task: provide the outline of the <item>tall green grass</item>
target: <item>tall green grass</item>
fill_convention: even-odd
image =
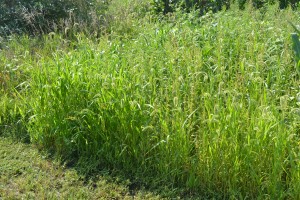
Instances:
[[[10,74],[22,74],[16,79],[4,79],[1,86],[1,109],[7,111],[1,114],[1,126],[5,125],[10,118],[14,120],[13,106],[20,109],[14,112],[20,114],[32,142],[43,148],[51,150],[59,156],[83,161],[90,160],[100,168],[107,168],[120,170],[137,182],[158,187],[164,185],[170,187],[183,188],[187,191],[207,198],[294,199],[300,198],[299,148],[299,78],[296,69],[290,36],[292,29],[287,21],[295,22],[299,19],[297,13],[290,10],[278,11],[274,6],[263,12],[249,8],[245,12],[235,9],[215,14],[210,13],[200,18],[192,13],[186,14],[176,13],[163,21],[154,21],[148,16],[139,20],[132,18],[129,23],[131,30],[122,35],[120,31],[112,31],[110,35],[103,36],[95,42],[79,34],[74,41],[69,41],[56,34],[45,35],[39,40],[26,37],[14,38],[7,43],[8,48],[0,51],[1,70],[7,69]],[[9,54],[14,59],[6,59]],[[39,48],[33,48],[36,42]]]

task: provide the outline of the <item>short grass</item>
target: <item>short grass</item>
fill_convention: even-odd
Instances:
[[[163,199],[158,196],[142,190],[132,190],[128,181],[121,181],[106,175],[94,177],[93,180],[89,180],[77,173],[77,171],[73,168],[67,168],[57,162],[45,158],[45,154],[38,152],[34,146],[22,143],[18,143],[10,139],[0,137],[0,199],[6,200],[7,199]]]
[[[299,23],[299,11],[279,10],[271,6],[265,9],[255,10],[249,6],[243,12],[233,7],[228,11],[215,14],[209,13],[201,18],[194,13],[184,14],[180,12],[163,19],[147,15],[138,19],[133,14],[122,12],[126,18],[118,18],[126,21],[126,26],[116,22],[110,33],[99,38],[88,38],[80,33],[71,41],[56,33],[34,38],[25,36],[13,37],[4,43],[0,53],[1,81],[0,117],[1,133],[5,135],[12,135],[34,143],[38,148],[45,149],[63,160],[87,166],[84,173],[91,174],[96,170],[106,169],[116,171],[127,177],[135,184],[153,188],[165,187],[170,188],[181,188],[182,194],[196,194],[204,198],[237,199],[300,199],[299,124],[299,75],[295,63],[291,37],[293,29],[288,22]]]

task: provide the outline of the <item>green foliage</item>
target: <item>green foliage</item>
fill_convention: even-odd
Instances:
[[[293,33],[292,36],[293,46],[295,54],[297,64],[298,68],[298,72],[300,69],[300,44],[299,37],[300,31],[296,26],[291,23],[291,24],[296,32],[297,33]]]
[[[260,8],[266,5],[270,4],[279,3],[279,6],[281,9],[286,8],[290,5],[295,8],[296,7],[299,0],[277,0],[279,1],[273,0],[254,0],[250,1],[246,0],[232,0],[234,1],[228,0],[171,0],[153,0],[152,4],[153,8],[156,13],[162,13],[164,14],[175,11],[178,7],[184,10],[189,11],[192,9],[198,9],[200,12],[200,14],[204,14],[208,11],[214,11],[212,12],[220,11],[224,6],[227,10],[228,9],[232,3],[237,3],[241,9],[245,8],[246,3],[252,2],[252,5],[256,8]]]
[[[279,5],[281,9],[286,8],[289,6],[293,6],[291,7],[296,8],[298,6],[299,2],[299,0],[279,0]]]
[[[0,114],[0,135],[12,135],[16,138],[21,140],[28,141],[29,137],[27,130],[24,124],[26,123],[26,117],[28,110],[26,102],[23,97],[28,86],[28,78],[26,70],[22,67],[20,67],[20,60],[23,60],[23,55],[16,56],[18,53],[18,51],[13,51],[14,47],[21,51],[25,49],[20,48],[19,44],[15,41],[16,42],[11,42],[9,50],[4,44],[4,48],[7,50],[0,49]],[[4,41],[1,42],[4,43]]]
[[[243,11],[235,9],[214,14],[210,12],[201,17],[192,12],[187,14],[175,13],[164,20],[153,21],[147,14],[143,19],[131,18],[129,30],[117,23],[120,30],[113,26],[109,35],[104,35],[98,40],[90,40],[83,34],[76,34],[76,40],[70,41],[55,33],[36,38],[21,37],[13,38],[5,43],[6,48],[2,51],[1,58],[9,74],[13,74],[19,70],[24,76],[28,86],[19,91],[17,97],[26,103],[21,115],[31,140],[39,147],[49,150],[67,159],[93,162],[93,166],[121,171],[133,180],[151,186],[181,187],[186,192],[199,194],[202,198],[234,199],[262,199],[266,197],[272,199],[300,199],[299,151],[299,79],[294,69],[290,36],[291,28],[286,20],[297,21],[299,14],[288,9],[278,13],[278,7],[268,6],[264,13],[249,6]],[[16,87],[23,79],[6,79],[5,85],[10,86],[1,92],[7,96],[7,111],[14,107],[14,95]],[[10,62],[19,69],[8,67]],[[0,125],[4,126],[7,121],[3,120]],[[7,55],[12,55],[12,59],[7,59]],[[119,13],[125,9],[116,9]],[[132,16],[125,12],[124,16]]]
[[[167,0],[154,0],[152,4],[153,5],[153,9],[158,13],[164,13],[164,14],[175,11],[177,7],[188,11],[192,9],[200,9],[201,13],[202,13],[206,12],[210,10],[217,11],[221,10],[224,5],[227,8],[229,8],[230,2],[229,0],[179,0],[171,1]]]
[[[52,31],[56,31],[61,27],[59,27],[66,19],[69,23],[83,21],[87,24],[89,24],[93,21],[93,17],[90,13],[94,10],[97,10],[98,14],[103,14],[103,10],[107,7],[109,1],[85,0],[78,0],[74,1],[70,0],[24,0],[21,1],[17,0],[4,0],[0,2],[0,35],[6,35],[14,33],[30,33],[28,34],[47,33]],[[66,28],[66,23],[63,28]]]

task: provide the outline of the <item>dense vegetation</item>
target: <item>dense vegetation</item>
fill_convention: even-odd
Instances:
[[[83,29],[88,27],[90,32],[93,29],[100,32],[100,29],[96,27],[95,23],[100,23],[102,16],[108,5],[108,0],[97,1],[97,0],[21,0],[23,1],[15,0],[2,0],[0,3],[0,34],[5,35],[20,33],[39,34],[48,33],[52,31],[60,31],[75,25],[75,21],[82,31]],[[76,26],[71,28],[76,30]]]
[[[210,10],[214,11],[214,12],[222,10],[224,8],[229,9],[230,5],[235,3],[238,4],[238,5],[240,9],[244,9],[246,4],[250,2],[255,8],[261,8],[268,5],[273,5],[277,3],[278,3],[279,8],[282,9],[289,7],[287,6],[291,6],[295,9],[300,0],[254,0],[250,1],[244,0],[232,0],[234,1],[228,0],[171,0],[173,1],[167,0],[154,0],[154,8],[157,12],[161,12],[165,13],[172,12],[178,8],[184,9],[184,10],[188,11],[195,8],[200,10],[200,13],[204,13]]]
[[[299,76],[291,36],[293,29],[289,22],[298,24],[300,11],[291,9],[279,10],[277,4],[256,9],[248,3],[242,11],[236,3],[226,10],[215,13],[208,11],[199,16],[199,9],[186,12],[177,11],[164,17],[154,16],[152,4],[130,0],[121,2],[116,0],[110,2],[105,11],[107,25],[106,31],[95,37],[75,29],[70,39],[65,32],[42,34],[37,37],[14,35],[2,39],[0,55],[0,134],[23,138],[65,159],[84,163],[91,169],[116,169],[125,174],[134,182],[152,187],[182,188],[183,194],[191,193],[205,197],[214,197],[220,199],[239,198],[300,199],[299,124]],[[294,49],[298,49],[296,39]]]
[[[107,16],[108,5],[115,2],[111,0],[55,0],[4,0],[0,2],[0,35],[6,35],[18,33],[41,34],[49,33],[53,31],[57,32],[61,32],[71,28],[73,31],[77,29],[86,33],[101,34],[103,30],[112,16]],[[179,9],[189,12],[195,9],[197,9],[198,14],[203,15],[210,11],[216,12],[225,8],[229,9],[232,4],[237,4],[240,9],[244,9],[246,4],[250,3],[252,5],[256,8],[261,8],[270,5],[278,4],[279,9],[283,9],[290,6],[296,9],[299,2],[299,0],[229,0],[153,0],[151,1],[140,1],[139,3],[143,5],[151,3],[151,7],[147,7],[156,14],[173,12]],[[126,0],[119,3],[118,7],[123,7],[123,4],[130,3]],[[136,6],[137,2],[134,2],[132,7]],[[140,4],[138,8],[144,8]]]

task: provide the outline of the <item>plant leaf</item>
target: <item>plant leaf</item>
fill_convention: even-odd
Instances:
[[[297,63],[300,59],[300,43],[298,34],[294,33],[292,34],[293,48],[295,52],[296,56]]]
[[[289,21],[290,24],[299,35],[300,33],[300,31],[297,26],[293,24],[293,23]]]

